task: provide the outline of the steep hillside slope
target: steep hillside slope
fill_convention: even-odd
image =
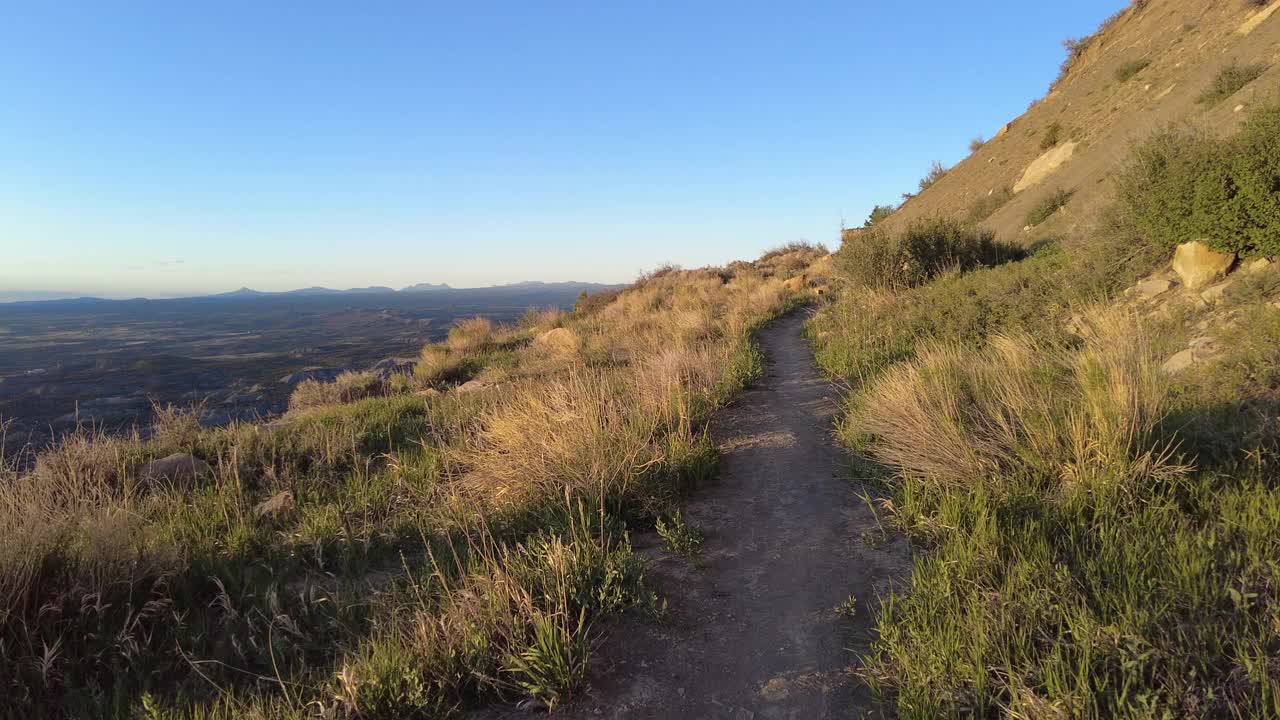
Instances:
[[[850,388],[839,436],[862,458],[859,470],[885,489],[884,516],[920,549],[909,585],[882,599],[873,651],[859,670],[904,717],[1103,718],[1256,718],[1280,716],[1280,316],[1280,97],[1277,92],[1280,3],[1150,0],[1135,3],[1077,48],[1052,91],[1005,131],[867,231],[847,233],[834,262],[844,283],[809,326],[819,364]]]
[[[1016,187],[1030,166],[1047,153],[1070,154],[1063,163],[1037,182],[1019,190],[983,223],[1004,240],[1029,243],[1050,233],[1078,239],[1085,235],[1110,196],[1109,178],[1125,160],[1130,144],[1171,123],[1188,123],[1214,133],[1232,133],[1247,109],[1276,96],[1280,81],[1280,15],[1276,1],[1264,6],[1241,0],[1147,0],[1135,3],[1105,23],[1095,35],[1078,42],[1079,50],[1047,95],[923,192],[908,200],[885,223],[889,228],[935,214],[967,216],[979,203]],[[1212,102],[1199,102],[1218,74],[1232,64],[1266,66],[1261,75],[1232,95]],[[1073,193],[1068,204],[1054,221],[1024,232],[1028,211],[1057,189]],[[1055,132],[1059,138],[1052,146],[1046,138]]]

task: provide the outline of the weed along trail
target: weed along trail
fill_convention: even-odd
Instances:
[[[860,488],[850,482],[846,459],[830,435],[831,418],[837,409],[837,391],[815,371],[811,350],[801,334],[806,313],[796,311],[765,328],[759,338],[767,359],[765,377],[713,420],[712,434],[722,454],[720,478],[697,492],[683,508],[684,523],[705,536],[700,547],[686,559],[669,551],[655,534],[635,538],[637,547],[653,558],[649,580],[670,605],[663,621],[628,619],[608,626],[605,640],[592,657],[587,688],[555,715],[574,717],[661,718],[856,718],[872,707],[868,691],[852,673],[855,656],[867,648],[872,611],[892,578],[907,572],[908,551],[905,539],[882,542],[874,514],[858,496]]]

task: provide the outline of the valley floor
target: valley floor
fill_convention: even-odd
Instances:
[[[638,618],[611,623],[602,647],[592,657],[587,688],[557,717],[676,718],[835,718],[876,716],[875,704],[850,665],[868,648],[873,610],[891,582],[909,572],[908,544],[902,537],[885,537],[859,486],[850,482],[846,456],[832,438],[831,421],[838,408],[838,392],[815,370],[812,353],[801,335],[806,313],[796,311],[764,328],[759,338],[767,359],[765,377],[713,420],[712,433],[721,453],[721,473],[711,486],[698,491],[684,509],[685,522],[706,534],[701,551],[688,560],[664,551],[655,533],[635,537],[638,549],[654,558],[648,575],[670,606],[661,622]]]

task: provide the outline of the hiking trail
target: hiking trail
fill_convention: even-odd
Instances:
[[[878,716],[868,690],[852,672],[856,657],[868,649],[873,612],[895,578],[904,577],[910,566],[907,540],[893,534],[884,537],[857,484],[849,480],[848,459],[832,437],[832,420],[839,406],[837,389],[819,375],[802,332],[807,313],[799,310],[769,324],[757,335],[767,361],[764,377],[712,420],[711,433],[721,452],[720,476],[695,492],[682,509],[686,523],[706,534],[701,551],[690,560],[666,552],[654,532],[635,535],[635,548],[652,558],[649,580],[669,605],[663,622],[629,617],[607,623],[605,638],[591,657],[587,686],[553,716],[575,718],[837,718]],[[835,612],[852,594],[857,600],[853,618]]]

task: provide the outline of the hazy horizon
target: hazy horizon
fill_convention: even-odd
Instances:
[[[798,239],[835,245],[840,224],[859,225],[873,204],[895,202],[936,160],[951,164],[966,155],[969,138],[989,135],[1042,94],[1057,73],[1063,36],[1088,34],[1125,0],[1089,0],[1055,6],[1000,1],[980,10],[949,3],[797,6],[689,4],[630,7],[586,3],[350,6],[296,11],[240,1],[207,5],[51,3],[14,7],[0,33],[0,133],[0,234],[5,243],[0,293],[52,291],[114,297],[211,294],[246,286],[270,292],[317,285],[337,288],[431,282],[474,287],[530,280],[620,283],[667,260],[685,266],[722,264]]]

